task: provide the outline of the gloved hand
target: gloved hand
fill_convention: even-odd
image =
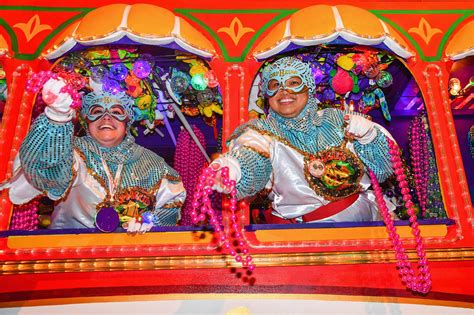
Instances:
[[[48,105],[45,109],[45,113],[48,118],[54,121],[59,122],[68,122],[73,118],[74,114],[74,110],[70,107],[73,102],[73,100],[68,93],[61,93],[60,90],[67,84],[61,79],[56,79],[50,78],[44,85],[42,91],[42,97],[46,104]]]
[[[134,217],[127,222],[128,224],[125,226],[127,230],[127,233],[134,233],[143,234],[146,232],[150,231],[153,226],[153,224],[152,222],[148,223],[142,222],[143,223],[138,222]]]
[[[362,144],[367,144],[371,142],[376,138],[377,134],[377,130],[375,127],[375,123],[361,116],[357,115],[351,115],[347,114],[344,116],[344,120],[347,125],[345,129],[345,135],[356,140]]]
[[[223,168],[226,167],[228,168],[229,180],[233,180],[236,182],[240,181],[241,175],[240,166],[239,162],[235,159],[229,156],[223,157],[222,156],[211,162],[210,166],[214,171],[218,171],[214,180],[214,184],[212,189],[221,193],[230,193],[230,192],[225,185],[222,178],[221,173]]]

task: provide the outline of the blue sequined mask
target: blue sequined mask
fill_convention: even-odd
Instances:
[[[113,103],[107,104],[97,104],[90,107],[88,112],[86,116],[87,120],[91,122],[98,120],[102,118],[107,114],[111,117],[119,121],[125,121],[128,117],[125,110],[121,105]]]
[[[280,89],[284,89],[291,93],[296,94],[303,93],[309,90],[310,94],[314,93],[315,87],[314,79],[309,65],[294,57],[284,57],[267,66],[262,72],[262,83],[261,88],[264,95],[268,97],[274,96]]]
[[[111,117],[122,122],[128,119],[129,122],[133,122],[134,117],[133,106],[133,99],[124,93],[112,94],[104,92],[93,92],[84,96],[81,111],[83,117],[92,122],[100,119],[107,114]]]

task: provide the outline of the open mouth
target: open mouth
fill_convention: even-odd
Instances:
[[[115,130],[115,127],[111,125],[105,124],[103,125],[102,125],[97,129],[102,130]]]
[[[291,103],[295,101],[295,99],[289,98],[284,98],[277,101],[282,104],[286,104]]]

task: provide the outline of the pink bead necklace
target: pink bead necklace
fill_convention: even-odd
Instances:
[[[383,196],[383,192],[373,171],[368,170],[379,207],[391,241],[393,245],[397,262],[397,267],[402,280],[410,290],[424,294],[430,291],[432,282],[426,256],[413,202],[412,202],[398,147],[392,140],[387,138],[392,165],[397,178],[410,219],[412,234],[415,236],[419,275],[415,275],[415,272],[409,261],[402,242],[397,232]],[[229,172],[227,167],[222,168],[221,173],[222,182],[230,193],[231,231],[224,233],[217,219],[209,197],[212,193],[212,188],[215,183],[217,171],[207,167],[198,180],[197,188],[193,199],[191,215],[195,224],[206,219],[206,213],[210,222],[224,247],[235,260],[250,270],[254,270],[255,266],[252,262],[252,258],[248,250],[248,245],[237,222],[237,217],[235,212],[237,208],[235,181],[229,179]],[[234,247],[230,237],[233,232],[239,246]]]
[[[215,179],[218,172],[207,166],[199,178],[195,193],[194,192],[191,214],[194,225],[206,219],[206,213],[210,222],[218,236],[218,240],[229,254],[234,257],[235,261],[241,263],[241,265],[251,271],[255,270],[255,266],[252,261],[252,257],[249,253],[248,245],[243,235],[242,229],[237,222],[236,209],[237,211],[236,186],[235,180],[229,180],[229,171],[227,167],[223,167],[220,171],[222,182],[230,193],[230,199],[231,221],[230,230],[224,233],[216,216],[215,211],[212,206],[210,196],[213,192],[212,188],[215,183]],[[238,245],[234,247],[231,237],[233,233]]]
[[[415,181],[415,188],[423,217],[426,215],[427,197],[427,192],[429,172],[429,154],[427,144],[427,136],[422,118],[419,114],[412,122],[409,138],[410,142],[410,155],[413,168],[413,173]]]
[[[428,293],[431,288],[431,275],[429,270],[426,256],[423,245],[423,240],[420,234],[419,226],[417,220],[414,204],[411,200],[410,191],[400,156],[400,152],[398,147],[392,139],[387,138],[392,165],[400,187],[411,225],[412,233],[415,237],[416,245],[416,250],[418,258],[418,265],[419,275],[415,275],[414,270],[409,261],[402,242],[396,231],[393,220],[390,214],[383,196],[382,190],[374,173],[370,169],[368,171],[380,210],[390,239],[393,245],[397,262],[397,267],[402,280],[410,290],[424,294]]]

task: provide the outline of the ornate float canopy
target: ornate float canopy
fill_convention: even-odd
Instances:
[[[185,51],[206,58],[210,58],[216,53],[211,43],[206,37],[187,22],[170,11],[154,5],[146,4],[136,4],[132,5],[120,4],[112,4],[95,9],[84,16],[84,17],[61,32],[42,55],[48,59],[55,59],[74,49],[81,47],[95,46],[113,43],[130,44],[142,44],[166,47]]]
[[[276,54],[296,48],[321,44],[340,43],[379,46],[389,50],[403,58],[408,58],[414,55],[402,37],[389,25],[385,23],[367,10],[348,5],[331,6],[327,5],[315,5],[297,11],[288,18],[277,24],[263,39],[253,51],[253,57],[259,60],[268,58]]]
[[[458,60],[464,58],[468,56],[474,55],[474,20],[472,20],[458,30],[457,33],[452,37],[448,43],[445,51],[445,55],[452,60]]]

